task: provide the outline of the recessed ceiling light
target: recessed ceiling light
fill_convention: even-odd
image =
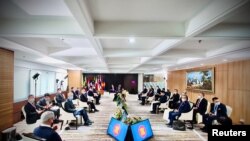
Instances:
[[[223,59],[224,63],[225,62],[229,61],[227,59]]]
[[[205,64],[200,64],[202,66]]]
[[[135,38],[129,38],[129,43],[135,43]]]

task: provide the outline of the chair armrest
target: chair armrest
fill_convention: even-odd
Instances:
[[[46,139],[35,136],[33,133],[23,133],[22,135],[29,138],[36,140],[42,141],[46,141]]]

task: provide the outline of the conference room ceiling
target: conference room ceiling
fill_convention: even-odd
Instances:
[[[228,0],[225,4],[225,0],[190,0],[186,1],[180,0],[78,0],[44,0],[40,1],[32,0],[2,0],[0,3],[0,46],[15,51],[15,58],[59,67],[66,69],[81,69],[85,72],[102,73],[146,73],[155,72],[168,69],[173,70],[189,68],[222,63],[250,58],[250,4],[249,0]]]

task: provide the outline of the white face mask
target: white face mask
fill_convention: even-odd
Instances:
[[[36,99],[32,98],[28,100],[30,103],[34,103],[34,100]]]
[[[215,105],[220,105],[220,102],[216,102]]]
[[[182,101],[186,101],[186,99],[182,98]]]
[[[199,95],[198,98],[199,99],[203,98]]]
[[[46,101],[50,101],[50,98],[45,98]]]
[[[73,100],[73,96],[69,96],[68,98],[69,100]]]

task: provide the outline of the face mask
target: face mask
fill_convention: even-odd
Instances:
[[[50,98],[45,98],[46,101],[50,101]]]
[[[69,100],[73,100],[73,96],[69,96],[68,98]]]
[[[186,99],[182,99],[182,101],[186,101]]]
[[[220,105],[220,102],[216,102],[215,105]]]
[[[201,99],[203,97],[199,96],[198,95],[198,99]]]
[[[29,99],[30,104],[31,103],[34,103],[34,100],[36,99],[33,98]]]

